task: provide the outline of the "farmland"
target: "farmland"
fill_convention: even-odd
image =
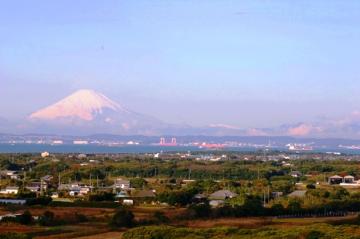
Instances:
[[[196,160],[192,157],[187,158],[177,153],[165,155],[161,158],[154,158],[149,154],[127,155],[75,155],[55,154],[45,158],[32,154],[0,155],[2,200],[6,200],[0,208],[0,235],[5,238],[123,238],[127,239],[148,238],[296,238],[336,238],[341,234],[345,238],[359,238],[360,232],[360,187],[357,187],[357,181],[360,177],[359,157],[350,155],[305,154],[289,155],[279,152],[255,153],[213,152],[214,156],[220,155],[224,160],[214,162]],[[352,180],[344,186],[339,183],[330,181],[335,180]],[[14,202],[22,202],[16,206]]]

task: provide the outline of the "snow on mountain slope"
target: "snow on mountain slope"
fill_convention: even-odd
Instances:
[[[94,119],[96,115],[101,115],[104,109],[108,109],[114,111],[122,113],[130,113],[127,109],[114,102],[102,94],[91,90],[79,90],[71,95],[56,103],[50,106],[40,110],[30,115],[30,119],[53,120],[59,118],[65,118],[67,117],[76,118],[76,117],[83,120],[90,121]]]

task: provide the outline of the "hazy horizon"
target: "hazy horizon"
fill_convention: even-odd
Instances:
[[[323,132],[322,123],[328,128],[342,126],[341,134],[349,136],[359,123],[360,97],[357,92],[360,87],[360,70],[358,66],[360,31],[357,25],[360,20],[360,2],[356,1],[262,1],[187,1],[183,0],[169,1],[108,1],[104,2],[72,1],[51,2],[42,0],[31,2],[17,0],[3,3],[0,9],[0,27],[2,36],[0,40],[0,93],[3,99],[0,103],[0,117],[13,120],[21,119],[42,108],[54,103],[79,89],[95,89],[132,110],[156,117],[168,123],[202,126],[213,124],[229,125],[243,129],[252,128],[270,128],[285,125],[296,125],[304,121],[305,126],[288,133],[301,134],[312,131]]]

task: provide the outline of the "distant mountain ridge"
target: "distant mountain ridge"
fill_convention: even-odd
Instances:
[[[343,138],[360,139],[360,111],[355,111],[346,117],[338,119],[327,119],[316,122],[302,122],[295,124],[285,124],[277,127],[263,128],[241,128],[236,126],[218,123],[200,127],[194,127],[189,125],[169,124],[155,117],[135,112],[116,102],[104,95],[93,90],[86,89],[82,89],[42,109],[40,109],[32,113],[24,120],[17,122],[0,118],[0,132],[22,134],[26,133],[45,134],[72,135],[110,134],[117,135],[142,135],[149,136],[168,135],[187,136],[192,135],[215,136],[284,136],[312,138]]]

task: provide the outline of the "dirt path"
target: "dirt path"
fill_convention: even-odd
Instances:
[[[90,236],[81,237],[73,238],[76,239],[120,239],[122,238],[122,234],[124,233],[120,232],[106,232],[108,233],[104,233]]]

